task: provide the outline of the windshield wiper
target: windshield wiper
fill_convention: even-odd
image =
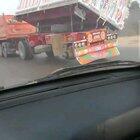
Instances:
[[[36,80],[29,83],[27,84],[39,83],[37,82],[48,81],[53,80],[66,77],[78,75],[83,74],[94,72],[105,71],[111,70],[124,69],[131,68],[140,67],[140,63],[139,62],[127,61],[112,61],[108,62],[105,62],[91,63],[87,65],[81,65],[73,67],[70,67],[59,69],[56,71],[55,71],[49,75],[43,78],[39,79]]]

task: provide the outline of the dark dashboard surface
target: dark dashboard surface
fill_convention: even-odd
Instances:
[[[5,96],[1,95],[0,98],[0,139],[3,140],[75,140],[77,136],[87,132],[88,128],[93,129],[93,133],[97,125],[109,119],[117,116],[139,107],[140,107],[140,75],[139,70],[132,70],[126,71],[122,71],[93,74],[86,75],[82,77],[75,77],[67,79],[63,79],[49,83],[44,83],[43,85],[32,87],[28,88],[24,88],[24,95],[22,97],[23,89],[13,90],[5,92]],[[32,88],[36,92],[35,94],[31,93]]]

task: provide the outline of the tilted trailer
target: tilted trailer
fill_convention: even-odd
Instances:
[[[114,1],[108,0],[55,0],[32,0],[34,1],[26,0],[21,0],[20,4],[16,13],[16,19],[20,21],[24,20],[25,21],[31,24],[37,28],[37,34],[44,39],[45,37],[45,42],[46,46],[43,47],[48,47],[49,52],[52,52],[50,56],[58,56],[64,58],[75,58],[81,63],[79,64],[84,64],[89,63],[96,60],[105,58],[112,57],[119,55],[119,52],[117,48],[117,31],[123,29],[124,25],[124,21],[128,16],[129,11],[127,7],[128,5],[127,0],[118,0]]]

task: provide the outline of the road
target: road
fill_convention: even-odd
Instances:
[[[24,61],[19,58],[15,56],[5,59],[4,58],[0,58],[0,85],[3,86],[3,85],[7,87],[22,83],[40,78],[46,76],[52,72],[57,70],[58,69],[66,67],[77,64],[78,63],[71,61],[73,62],[68,63],[67,61],[57,58],[53,59],[48,59],[46,55],[44,54],[39,54],[41,55],[36,55],[32,60]]]
[[[40,54],[42,55],[36,55],[33,60],[28,61],[24,61],[19,58],[16,56],[14,56],[10,58],[4,59],[5,58],[0,58],[0,86],[10,87],[15,85],[36,79],[46,76],[52,72],[58,69],[70,66],[73,66],[79,64],[75,61],[68,61],[62,60],[57,58],[53,60],[48,59],[46,55],[44,54]],[[140,28],[140,19],[138,19],[140,11],[138,10],[133,11],[132,9],[132,12],[129,18],[126,22],[126,25],[124,30],[120,32],[119,44],[119,48],[121,55],[114,59],[123,60],[127,60],[140,61],[140,38],[139,34]]]
[[[121,32],[120,30],[119,36],[120,36],[118,40],[119,40],[119,48],[121,55],[116,59],[131,60],[136,61],[140,61],[140,9],[132,9],[131,8],[129,17],[126,21],[125,23],[125,27]]]

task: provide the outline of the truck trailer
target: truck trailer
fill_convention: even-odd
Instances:
[[[124,25],[124,20],[128,17],[129,11],[127,7],[129,3],[125,0],[118,0],[114,1],[108,0],[98,0],[100,1],[94,0],[55,0],[51,1],[47,0],[32,0],[34,1],[26,0],[21,0],[20,4],[16,13],[16,20],[20,21],[24,20],[37,28],[37,33],[39,37],[45,38],[45,43],[52,55],[50,56],[58,56],[62,58],[76,58],[80,64],[86,64],[92,62],[96,60],[105,58],[112,57],[119,55],[119,51],[117,47],[117,31],[123,29]]]
[[[19,54],[20,58],[25,60],[26,59],[31,59],[33,56],[33,54],[38,53],[46,52],[47,53],[45,49],[45,40],[44,35],[40,36],[37,34],[36,33],[36,27],[24,21],[17,21],[14,17],[13,15],[4,15],[0,16],[0,56],[7,58],[8,57],[11,55],[15,54]],[[48,55],[49,57],[49,54]]]

